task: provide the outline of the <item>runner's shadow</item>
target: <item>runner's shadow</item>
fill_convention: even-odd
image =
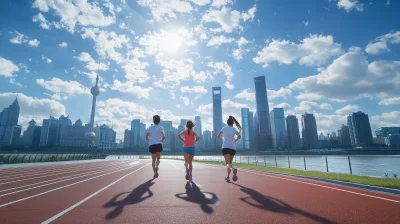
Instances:
[[[218,198],[217,197],[214,193],[206,192],[201,192],[199,187],[193,182],[187,182],[185,186],[186,192],[187,193],[182,193],[174,195],[178,198],[185,200],[189,202],[195,203],[200,205],[200,207],[204,213],[209,214],[213,213],[214,211],[212,207],[208,205],[210,205],[214,204],[218,202]],[[203,194],[205,193],[211,195],[211,199],[206,197],[207,196]]]
[[[282,213],[289,215],[296,213],[304,216],[314,220],[321,223],[335,223],[327,219],[307,212],[293,207],[286,203],[278,199],[272,197],[266,196],[250,188],[245,187],[235,183],[230,183],[232,184],[241,187],[241,191],[249,195],[250,197],[239,198],[247,204],[260,209],[271,211],[271,212]],[[248,199],[251,199],[257,203],[255,203]]]
[[[124,207],[130,205],[137,204],[153,196],[153,194],[150,188],[154,183],[152,181],[155,179],[152,179],[140,185],[136,188],[132,190],[132,192],[126,192],[120,193],[114,197],[102,207],[106,207],[105,208],[115,207],[115,209],[107,214],[106,217],[108,220],[116,218],[122,212]],[[123,199],[118,201],[116,200],[122,195],[127,194],[129,193],[129,195]],[[145,196],[143,196],[147,193],[149,193]]]

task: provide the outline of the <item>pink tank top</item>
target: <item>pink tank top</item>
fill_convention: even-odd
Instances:
[[[184,147],[195,147],[195,133],[192,129],[190,132],[190,135],[187,130],[184,133]]]

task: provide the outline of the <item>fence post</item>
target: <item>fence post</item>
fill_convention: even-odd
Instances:
[[[277,168],[277,160],[275,155],[275,162]]]
[[[326,164],[326,169],[328,173],[329,171],[327,159],[327,156],[325,156]]]
[[[350,156],[348,156],[348,161],[350,170],[350,174],[352,174],[352,168],[350,158]]]
[[[305,155],[304,158],[304,167],[306,171],[307,169],[306,168],[306,164]]]
[[[290,157],[288,155],[288,159],[289,169],[290,167]]]

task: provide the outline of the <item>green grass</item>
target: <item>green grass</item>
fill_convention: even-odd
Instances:
[[[348,174],[330,173],[314,171],[308,171],[300,170],[285,168],[279,168],[275,167],[246,164],[235,163],[234,166],[238,168],[252,169],[256,170],[274,172],[285,174],[297,175],[301,176],[318,178],[334,180],[373,186],[389,188],[400,189],[400,179],[392,178],[379,178],[364,176],[352,175]],[[212,164],[221,165],[225,165],[225,162],[205,161],[199,161],[195,160],[195,162],[205,163]]]

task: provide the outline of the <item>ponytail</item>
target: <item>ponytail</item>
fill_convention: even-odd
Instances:
[[[189,136],[190,134],[190,132],[192,129],[196,124],[197,123],[194,124],[190,119],[188,122],[187,120],[186,127],[188,131]]]
[[[227,122],[229,126],[230,124],[232,127],[234,123],[239,131],[239,134],[242,130],[242,128],[238,121],[234,118],[236,117],[230,116],[229,117],[229,118]]]

